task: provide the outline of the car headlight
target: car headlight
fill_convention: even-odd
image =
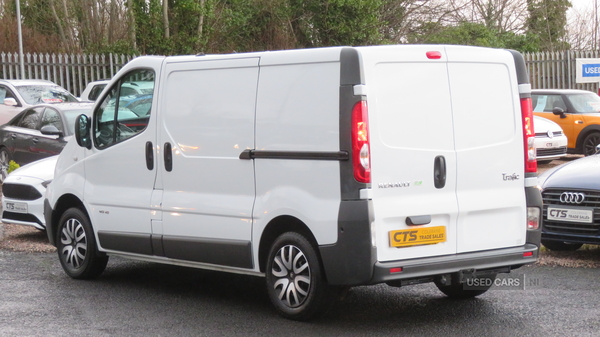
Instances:
[[[47,180],[43,182],[42,181],[42,186],[44,186],[44,188],[48,188],[46,187],[52,182],[52,178],[51,180]]]

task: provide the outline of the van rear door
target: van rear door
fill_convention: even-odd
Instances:
[[[457,158],[457,196],[460,213],[458,218],[457,233],[457,253],[525,245],[526,227],[526,205],[524,187],[524,163],[522,125],[516,73],[513,55],[509,51],[480,48],[463,48],[456,46],[446,46],[450,82]]]
[[[456,228],[458,209],[456,194],[456,159],[450,90],[445,59],[428,59],[426,55],[432,47],[420,46],[400,46],[396,47],[369,48],[360,52],[365,64],[365,78],[370,129],[372,193],[375,221],[378,260],[383,261],[452,254],[456,253]],[[438,175],[437,182],[433,179],[435,171]]]
[[[443,255],[521,245],[525,243],[525,210],[523,150],[518,90],[512,54],[506,51],[480,48],[435,46],[398,46],[378,49],[360,50],[365,64],[365,79],[370,122],[372,194],[376,233],[378,261],[386,261]]]

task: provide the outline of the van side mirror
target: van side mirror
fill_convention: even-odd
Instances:
[[[17,106],[18,104],[16,100],[17,99],[10,97],[12,98],[4,98],[3,103],[4,105],[11,106]]]
[[[559,115],[561,119],[562,118],[566,118],[565,112],[564,109],[563,109],[559,107],[554,107],[554,110],[553,108],[552,113],[555,115]]]
[[[41,133],[45,135],[49,135],[62,137],[63,136],[63,132],[58,129],[55,125],[44,125],[40,130]]]
[[[82,115],[78,116],[75,122],[75,137],[77,142],[79,146],[84,147],[91,150],[90,126],[90,122],[89,117],[84,114],[80,114]]]

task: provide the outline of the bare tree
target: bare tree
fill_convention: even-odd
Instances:
[[[599,47],[599,17],[598,12],[600,4],[598,0],[594,0],[592,4],[571,9],[569,12],[567,25],[568,37],[568,41],[572,50],[597,50]]]
[[[522,0],[456,0],[450,2],[454,9],[455,20],[462,22],[470,22],[483,24],[488,28],[495,30],[499,33],[510,32],[519,33],[524,31],[524,26],[528,15],[527,2]]]

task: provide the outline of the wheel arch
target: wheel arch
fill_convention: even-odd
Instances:
[[[282,234],[288,232],[295,232],[303,235],[314,247],[318,255],[319,261],[321,258],[316,239],[307,225],[296,217],[286,215],[282,216],[279,216],[271,220],[263,230],[259,244],[258,260],[260,271],[265,272],[269,252],[274,241]]]
[[[584,152],[583,145],[583,140],[590,134],[595,132],[600,133],[600,125],[593,124],[586,127],[582,130],[580,131],[576,141],[576,146],[577,152],[582,154]]]

